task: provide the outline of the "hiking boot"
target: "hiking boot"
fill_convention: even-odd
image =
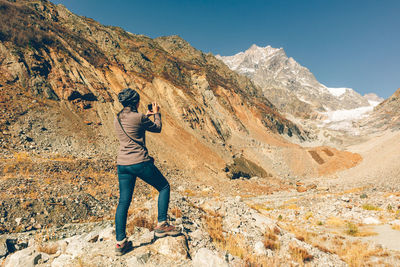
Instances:
[[[132,242],[126,240],[121,243],[117,243],[116,245],[115,252],[117,256],[121,256],[128,252],[131,248],[132,246]]]
[[[157,226],[154,230],[156,238],[157,237],[163,237],[168,235],[171,236],[176,236],[180,234],[180,231],[176,227],[171,225],[167,222],[163,222],[162,224]]]

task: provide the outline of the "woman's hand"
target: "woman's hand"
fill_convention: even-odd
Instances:
[[[157,102],[153,102],[152,105],[152,111],[147,111],[146,115],[148,116],[153,115],[157,113],[159,113],[160,107]]]

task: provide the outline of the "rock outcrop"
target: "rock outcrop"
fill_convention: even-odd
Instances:
[[[388,129],[393,130],[400,130],[400,87],[392,96],[385,100],[375,107],[373,113],[367,118],[360,123],[360,127],[365,128],[369,132],[374,132],[386,130]]]

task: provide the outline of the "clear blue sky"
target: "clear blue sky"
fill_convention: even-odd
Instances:
[[[262,46],[283,47],[288,55],[312,71],[319,81],[329,87],[350,87],[362,94],[373,92],[385,98],[393,94],[400,85],[400,0],[279,0],[274,1],[212,0],[191,1],[173,0],[142,1],[132,0],[52,0],[56,4],[61,3],[76,14],[92,18],[106,25],[119,26],[132,33],[146,35],[153,38],[168,35],[179,35],[196,48],[203,51],[226,56],[248,49],[253,43]]]

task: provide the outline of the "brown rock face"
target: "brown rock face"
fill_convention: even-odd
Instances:
[[[0,115],[0,145],[9,151],[22,149],[40,151],[46,150],[51,152],[86,157],[115,156],[117,146],[112,123],[115,114],[121,107],[116,98],[117,93],[127,86],[139,91],[142,103],[139,110],[145,112],[146,104],[154,100],[160,103],[163,116],[163,132],[159,135],[149,135],[148,146],[155,156],[173,168],[178,167],[201,177],[204,172],[225,175],[221,170],[233,161],[232,156],[239,155],[248,161],[248,171],[240,170],[245,174],[257,173],[276,174],[276,168],[290,168],[290,164],[281,167],[273,163],[275,151],[284,156],[288,149],[303,150],[287,142],[283,137],[305,140],[309,137],[300,127],[283,117],[271,103],[249,79],[234,72],[213,56],[195,49],[178,36],[162,37],[154,39],[126,32],[120,28],[103,26],[91,19],[77,16],[61,5],[56,6],[45,0],[32,2],[23,0],[12,2],[0,0],[0,105],[5,112]],[[308,163],[316,165],[311,159],[305,158]]]

